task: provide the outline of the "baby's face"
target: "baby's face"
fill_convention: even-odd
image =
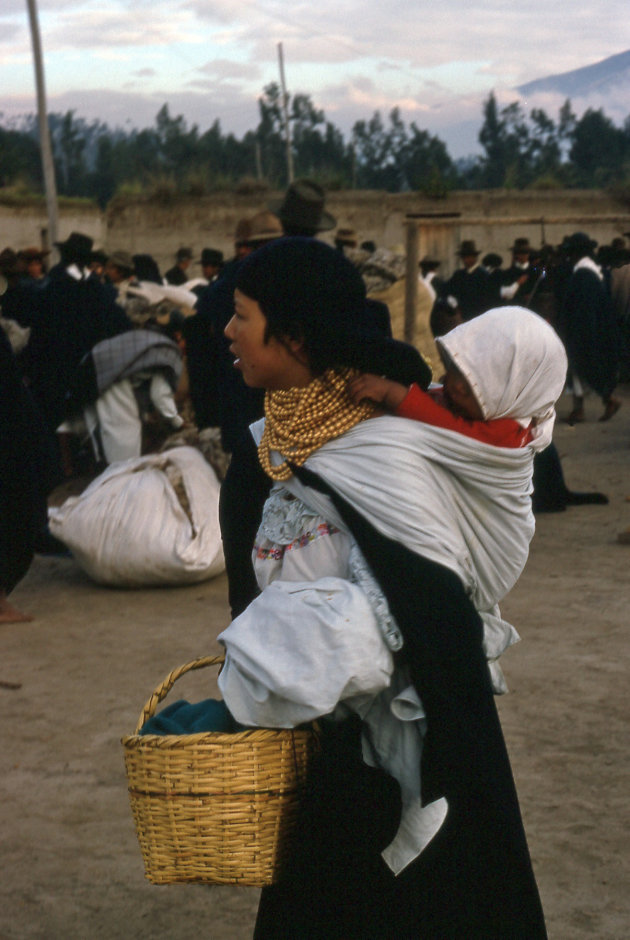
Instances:
[[[468,382],[462,374],[452,366],[448,366],[442,380],[444,394],[452,412],[470,420],[484,420],[484,416]]]

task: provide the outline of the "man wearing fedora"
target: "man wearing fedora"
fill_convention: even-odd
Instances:
[[[614,315],[611,295],[602,271],[593,256],[597,244],[585,232],[576,232],[563,240],[562,250],[571,268],[560,307],[557,324],[559,333],[565,343],[569,363],[573,393],[573,408],[567,420],[571,425],[585,421],[584,402],[584,386],[588,385],[601,397],[604,407],[600,421],[609,420],[617,411],[622,403],[612,396],[618,382],[620,362],[620,337]]]
[[[23,261],[26,265],[26,269],[23,280],[30,286],[41,288],[47,283],[48,279],[47,273],[45,269],[45,260],[51,251],[40,249],[36,247],[29,247],[18,251],[18,259]]]
[[[531,263],[531,247],[528,239],[524,237],[515,238],[514,243],[511,248],[512,256],[512,264],[502,274],[502,279],[499,291],[501,303],[527,306],[538,280],[540,273]]]
[[[203,278],[209,283],[213,282],[220,274],[223,267],[224,261],[223,253],[219,250],[212,248],[204,248],[201,253],[201,256],[197,263],[201,264],[202,274]]]
[[[102,249],[94,249],[91,253],[88,267],[89,267],[91,277],[104,282],[105,280],[105,266],[108,260],[108,254]]]
[[[283,235],[283,228],[277,216],[265,209],[250,218],[239,220],[234,237],[235,257],[223,266],[220,276],[203,289],[197,302],[194,315],[185,319],[183,333],[186,343],[188,373],[192,403],[198,428],[217,426],[221,428],[222,444],[225,450],[232,451],[236,441],[252,422],[262,415],[263,394],[246,386],[240,374],[233,367],[233,360],[223,330],[233,314],[233,297],[236,275],[244,258],[260,246]]]
[[[40,290],[45,284],[28,276],[27,271],[27,260],[22,252],[17,252],[8,247],[0,251],[0,276],[4,293],[2,299],[2,316],[7,320],[13,321],[21,328],[25,329],[30,327],[37,314]]]
[[[97,342],[133,328],[131,323],[103,283],[90,277],[89,264],[93,243],[91,237],[73,231],[65,241],[57,243],[61,258],[60,262],[51,270],[49,283],[39,294],[40,300],[26,351],[27,371],[31,388],[41,410],[47,427],[54,433],[67,416],[67,398],[81,360]]]
[[[469,320],[484,312],[492,306],[491,285],[488,272],[479,262],[480,253],[473,240],[463,240],[457,253],[462,266],[453,273],[444,286],[444,294],[455,298],[460,309],[464,320]]]
[[[180,286],[186,283],[189,279],[188,270],[192,262],[193,254],[191,249],[187,247],[180,247],[176,253],[176,264],[166,272],[164,276],[166,283],[176,286]]]
[[[104,272],[106,284],[110,285],[110,289],[115,299],[124,310],[127,295],[127,291],[134,274],[134,262],[130,253],[123,250],[116,250],[108,257],[104,267]]]
[[[320,232],[332,230],[336,225],[336,219],[324,209],[325,195],[323,188],[313,180],[304,178],[296,180],[289,185],[282,200],[271,203],[268,207],[280,220],[285,235],[292,236],[299,235],[313,237]]]
[[[285,236],[315,237],[318,233],[334,229],[337,223],[335,218],[324,209],[325,195],[323,188],[312,180],[304,178],[297,180],[290,184],[282,200],[271,204],[269,208],[280,221]],[[392,335],[389,309],[383,302],[368,298],[366,302],[374,320],[375,326],[390,336]],[[339,251],[356,248],[358,239],[355,231],[349,228],[339,228],[333,241]]]
[[[201,265],[201,277],[189,281],[186,285],[189,290],[199,298],[210,284],[217,280],[221,274],[224,266],[224,257],[222,251],[212,248],[204,248],[201,253],[201,257],[194,262]]]

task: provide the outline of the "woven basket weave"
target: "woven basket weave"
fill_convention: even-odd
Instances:
[[[204,657],[174,670],[154,692],[141,714],[135,733],[122,739],[131,805],[148,880],[155,884],[196,883],[261,886],[274,883],[289,855],[296,822],[298,803],[310,763],[318,748],[315,730],[277,730],[257,729],[236,733],[205,732],[186,735],[142,735],[138,733],[177,680],[188,671],[222,664],[223,657]]]

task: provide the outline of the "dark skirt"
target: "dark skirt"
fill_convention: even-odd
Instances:
[[[412,940],[460,940],[464,938],[542,940],[547,936],[510,765],[498,717],[482,642],[482,624],[457,575],[377,533],[370,523],[335,493],[333,499],[354,535],[385,595],[405,639],[402,657],[425,708],[427,723],[421,770],[423,803],[445,796],[449,809],[443,826],[422,854],[396,878],[379,855],[395,833],[400,815],[398,785],[381,771],[368,769],[360,760],[358,726],[353,723],[337,731],[327,740],[303,807],[300,837],[294,856],[280,884],[263,890],[255,934],[256,940]],[[302,469],[295,472],[305,482],[321,490],[319,478]]]

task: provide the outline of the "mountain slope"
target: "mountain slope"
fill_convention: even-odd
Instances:
[[[519,86],[515,89],[522,95],[527,97],[540,93],[557,93],[569,98],[581,98],[601,95],[607,92],[618,90],[619,86],[630,84],[630,50],[609,57],[597,63],[571,71],[538,79]]]

